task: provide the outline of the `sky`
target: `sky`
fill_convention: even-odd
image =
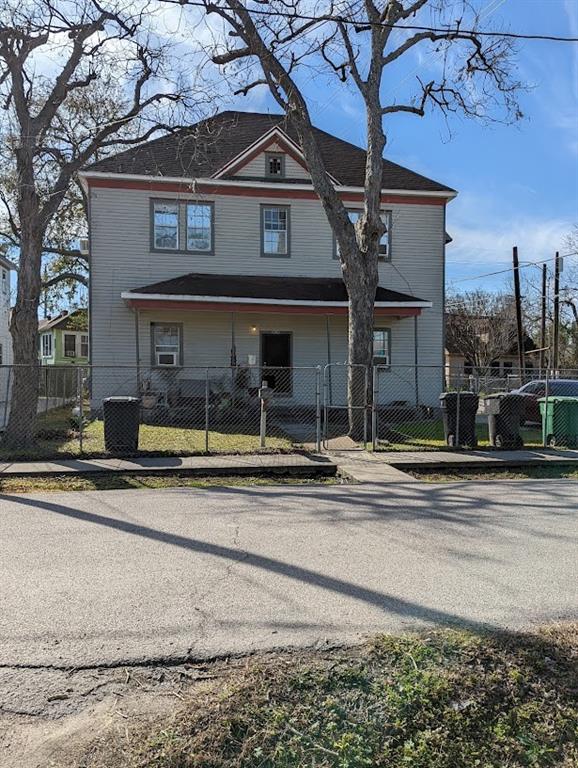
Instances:
[[[423,118],[401,114],[390,116],[387,125],[388,142],[386,157],[456,189],[460,194],[448,205],[447,228],[454,241],[447,247],[447,281],[449,290],[498,289],[510,283],[510,274],[472,280],[476,276],[510,267],[512,246],[518,245],[521,262],[551,258],[557,250],[565,252],[564,238],[578,219],[578,44],[529,41],[520,43],[517,55],[518,76],[529,88],[519,96],[524,118],[515,125],[486,125],[454,116],[447,122],[440,115],[428,114]],[[578,0],[479,0],[486,28],[537,34],[552,34],[578,37]],[[364,112],[357,98],[336,83],[332,87],[322,78],[310,78],[306,90],[315,125],[359,145],[364,146]],[[403,65],[392,71],[384,85],[384,92],[397,94],[401,83],[413,84],[415,76],[435,70],[435,61],[424,62],[420,53],[405,57]],[[235,102],[240,109],[279,112],[265,87]]]

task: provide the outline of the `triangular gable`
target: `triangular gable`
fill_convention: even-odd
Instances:
[[[242,169],[248,165],[261,154],[270,151],[282,151],[303,168],[309,178],[309,171],[302,152],[298,145],[284,132],[278,127],[274,127],[263,135],[256,141],[240,153],[215,173],[212,177],[216,179],[239,174]],[[330,177],[335,184],[339,183],[336,179]]]

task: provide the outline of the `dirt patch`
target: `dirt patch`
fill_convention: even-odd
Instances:
[[[172,666],[128,667],[113,669],[73,670],[9,668],[0,670],[0,767],[8,768],[81,768],[106,744],[114,744],[120,749],[124,743],[131,743],[134,732],[153,727],[173,712],[183,700],[184,694],[190,695],[193,690],[209,687],[223,676],[231,674],[232,665],[222,662],[209,665],[183,664]]]

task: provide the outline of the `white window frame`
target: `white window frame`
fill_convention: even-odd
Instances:
[[[89,342],[89,335],[86,333],[80,333],[80,342],[79,357],[84,357],[89,358],[90,351]],[[86,346],[86,356],[83,352],[83,344],[87,345]],[[83,342],[83,340],[84,339],[87,341]]]
[[[266,204],[261,205],[261,256],[268,258],[290,258],[290,210],[289,206],[284,205]],[[266,232],[283,232],[285,235],[284,246],[284,250],[266,250]],[[266,229],[267,211],[276,211],[285,215],[285,229]]]
[[[46,332],[41,334],[40,341],[41,339],[41,356],[44,358],[53,358],[53,336],[52,332]],[[45,350],[48,349],[48,352]]]
[[[180,206],[178,201],[174,200],[152,200],[152,249],[158,251],[178,251],[180,242]],[[157,226],[156,217],[157,213],[167,213],[176,214],[176,231],[175,246],[158,245],[157,241]],[[160,210],[164,208],[172,210]],[[158,225],[166,227],[167,225]]]
[[[192,253],[211,254],[213,251],[214,215],[214,204],[200,201],[190,200],[185,202],[185,220],[186,250]],[[209,232],[208,241],[208,248],[203,248],[191,247],[189,244],[189,209],[195,207],[208,209]]]
[[[174,368],[181,367],[182,346],[183,342],[183,329],[182,324],[165,322],[153,322],[151,325],[151,341],[152,361],[153,367],[164,368]],[[177,330],[177,343],[169,345],[165,344],[158,344],[156,336],[157,330],[164,327]],[[165,357],[170,358],[170,362],[167,360],[161,362],[161,357]]]
[[[68,358],[74,358],[78,357],[78,336],[76,332],[71,332],[63,331],[62,347],[62,351],[63,357]],[[74,345],[73,354],[67,353],[66,346],[66,337],[73,337],[74,341]]]
[[[391,368],[391,341],[392,343],[391,328],[386,327],[377,326],[373,328],[372,341],[372,350],[373,364],[380,367]],[[385,349],[383,354],[375,355],[375,337],[376,333],[385,333]]]

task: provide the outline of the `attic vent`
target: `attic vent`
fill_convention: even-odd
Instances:
[[[284,155],[279,153],[266,153],[266,175],[269,177],[285,177],[285,168]]]

